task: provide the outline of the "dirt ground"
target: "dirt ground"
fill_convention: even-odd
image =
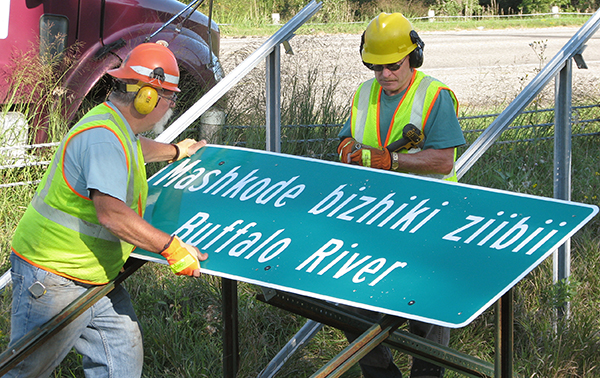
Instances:
[[[281,56],[281,71],[282,93],[287,90],[286,83],[290,83],[292,76],[306,81],[310,71],[311,79],[322,85],[327,85],[327,81],[334,80],[338,83],[336,93],[336,101],[340,104],[349,104],[351,96],[359,83],[371,77],[372,73],[363,66],[358,56],[358,46],[360,35],[335,35],[310,36],[302,35],[294,36],[290,42],[293,53],[287,53],[282,45],[280,52]],[[246,38],[222,38],[221,43],[221,55],[220,60],[226,74],[230,72],[247,57],[259,48],[268,38],[264,37],[248,37]],[[264,87],[265,63],[261,62],[252,74],[257,86]]]

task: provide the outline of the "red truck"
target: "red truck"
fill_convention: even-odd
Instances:
[[[73,46],[77,46],[76,61],[62,72],[59,86],[54,91],[57,101],[67,119],[72,120],[86,98],[94,102],[102,101],[110,88],[110,80],[105,77],[106,71],[119,65],[131,49],[142,42],[164,40],[177,57],[182,75],[181,82],[184,86],[194,84],[196,92],[211,88],[221,76],[218,61],[220,34],[218,26],[207,16],[194,9],[201,3],[194,1],[187,6],[175,0],[5,0],[0,3],[0,102],[5,110],[0,113],[0,123],[5,131],[9,128],[6,121],[7,107],[13,120],[18,118],[24,101],[33,104],[40,101],[36,96],[35,84],[42,82],[34,80],[23,86],[21,59],[27,52],[37,54],[42,62],[62,55]],[[29,129],[28,143],[46,142],[45,117],[48,113],[45,107],[33,108],[27,121]],[[46,70],[40,69],[33,74],[45,75]],[[6,137],[2,144],[6,146]]]

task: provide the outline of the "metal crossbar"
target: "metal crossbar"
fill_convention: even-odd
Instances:
[[[311,378],[335,378],[340,376],[355,364],[363,357],[380,344],[387,338],[400,326],[406,321],[403,319],[388,315],[378,322],[374,324],[333,359],[311,376]]]
[[[363,333],[373,325],[373,320],[365,318],[332,303],[289,293],[267,289],[261,294],[257,295],[257,299],[276,307],[292,312],[319,323],[325,324],[343,331],[359,334]],[[403,330],[396,330],[383,342],[388,346],[413,356],[461,373],[471,377],[494,377],[494,367],[491,363],[441,345]],[[505,318],[509,322],[512,317],[511,313],[506,313]],[[513,345],[505,341],[505,347]]]
[[[600,10],[598,10],[549,62],[533,79],[525,88],[494,121],[471,146],[471,147],[464,152],[456,162],[456,169],[459,180],[489,148],[501,134],[514,120],[535,98],[551,80],[553,80],[557,75],[575,55],[580,55],[585,47],[585,43],[593,36],[600,26]],[[568,88],[569,92],[569,108],[570,106],[570,92],[571,88]]]

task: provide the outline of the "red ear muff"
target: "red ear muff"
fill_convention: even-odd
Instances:
[[[144,86],[139,89],[134,100],[134,106],[137,111],[142,114],[148,114],[153,111],[158,102],[159,98],[157,91],[155,88],[148,86]]]

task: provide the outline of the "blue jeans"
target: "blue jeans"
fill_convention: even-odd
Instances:
[[[43,344],[3,377],[48,377],[73,347],[83,356],[83,367],[86,378],[107,377],[141,377],[143,361],[143,349],[141,328],[133,309],[129,295],[122,286],[117,287]],[[10,348],[15,342],[32,330],[43,325],[86,291],[89,286],[67,279],[31,265],[13,253],[11,257],[13,289]]]

